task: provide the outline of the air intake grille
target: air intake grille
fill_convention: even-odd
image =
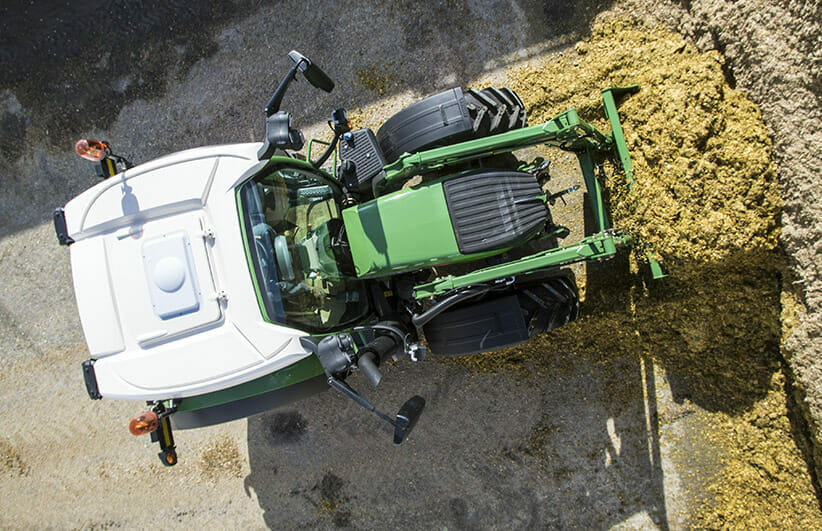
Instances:
[[[483,170],[451,178],[443,183],[446,201],[460,252],[465,255],[512,247],[531,238],[543,228],[547,220],[548,210],[543,200],[539,198],[543,193],[533,175],[528,173],[503,170]]]

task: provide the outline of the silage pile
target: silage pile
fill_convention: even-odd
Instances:
[[[712,442],[726,449],[723,469],[709,487],[709,502],[693,516],[696,527],[776,527],[787,524],[802,527],[822,525],[818,505],[804,459],[795,439],[801,436],[790,421],[780,349],[781,337],[782,259],[778,249],[780,197],[769,137],[756,106],[726,84],[722,58],[717,52],[702,53],[678,35],[620,20],[592,28],[591,38],[576,45],[575,52],[510,72],[511,83],[529,110],[530,124],[540,123],[572,107],[602,131],[610,131],[602,109],[600,89],[639,84],[641,89],[618,105],[635,171],[636,193],[629,195],[620,174],[611,171],[605,183],[614,227],[632,233],[638,241],[629,264],[616,261],[588,268],[583,318],[518,348],[464,358],[458,362],[483,370],[519,369],[525,364],[548,377],[583,361],[594,366],[614,367],[619,359],[650,359],[663,367],[667,375],[678,382],[674,398],[699,405]],[[640,266],[650,245],[672,275],[661,281],[648,282],[650,274]],[[616,383],[607,383],[609,396],[618,402],[622,395]]]
[[[576,44],[576,53],[547,64],[522,69],[514,75],[514,86],[528,108],[531,124],[544,121],[571,107],[603,131],[610,131],[602,109],[600,89],[638,84],[641,91],[626,98],[619,108],[635,170],[636,196],[628,194],[620,175],[612,175],[605,186],[611,193],[611,211],[615,227],[631,232],[642,244],[649,244],[672,271],[684,263],[722,260],[740,251],[773,250],[778,245],[780,200],[776,170],[771,155],[771,142],[756,105],[728,86],[722,71],[723,59],[717,52],[700,53],[679,35],[637,27],[621,20],[613,24],[596,26],[590,40]]]

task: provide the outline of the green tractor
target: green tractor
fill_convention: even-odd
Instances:
[[[637,87],[606,89],[602,97],[613,132],[601,133],[570,110],[542,124],[528,126],[523,102],[511,89],[450,90],[428,97],[391,117],[377,130],[351,130],[343,108],[332,112],[330,142],[310,141],[305,157],[296,153],[304,147],[303,136],[280,106],[289,84],[299,72],[314,86],[330,92],[335,84],[308,58],[292,50],[293,65],[266,106],[265,142],[191,149],[136,166],[113,154],[107,142],[78,141],[77,153],[98,162],[103,181],[54,212],[59,242],[70,246],[77,304],[92,357],[82,365],[90,398],[143,399],[153,408],[130,423],[132,433],[153,433],[165,465],[177,462],[171,428],[195,428],[256,414],[332,387],[394,426],[395,442],[401,443],[422,412],[425,400],[415,395],[393,417],[383,414],[349,384],[357,371],[375,388],[381,381],[380,365],[388,359],[421,361],[428,353],[454,357],[517,345],[578,318],[578,291],[569,264],[609,259],[632,238],[611,228],[598,179],[608,158],[632,181],[632,171],[614,100]],[[511,152],[543,143],[573,153],[578,158],[597,229],[576,242],[559,244],[569,231],[553,222],[549,205],[580,186],[547,193],[549,161],[518,162]],[[325,145],[316,161],[311,156],[316,143]]]

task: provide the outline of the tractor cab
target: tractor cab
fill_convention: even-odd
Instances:
[[[308,164],[301,164],[293,159],[284,158],[266,166],[255,176],[237,188],[238,207],[247,256],[261,310],[268,321],[315,333],[327,333],[349,327],[366,317],[370,309],[363,282],[355,277],[351,257],[344,240],[340,204],[342,193],[339,185]]]

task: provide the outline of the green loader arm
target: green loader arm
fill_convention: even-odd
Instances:
[[[601,132],[580,118],[575,110],[571,109],[544,123],[496,135],[402,156],[393,163],[385,166],[386,177],[383,185],[404,180],[408,178],[479,158],[505,153],[535,145],[544,144],[575,153],[579,160],[590,202],[597,226],[597,232],[574,244],[552,249],[455,277],[449,276],[415,287],[415,297],[419,299],[442,294],[458,288],[526,273],[554,269],[581,261],[599,261],[612,257],[619,248],[633,244],[630,235],[619,234],[612,230],[596,171],[603,159],[610,157],[617,159],[625,177],[629,190],[633,190],[634,185],[632,164],[616,109],[615,98],[638,90],[638,85],[603,90],[603,103],[612,128],[610,135]],[[654,278],[665,276],[650,250],[648,256]]]

